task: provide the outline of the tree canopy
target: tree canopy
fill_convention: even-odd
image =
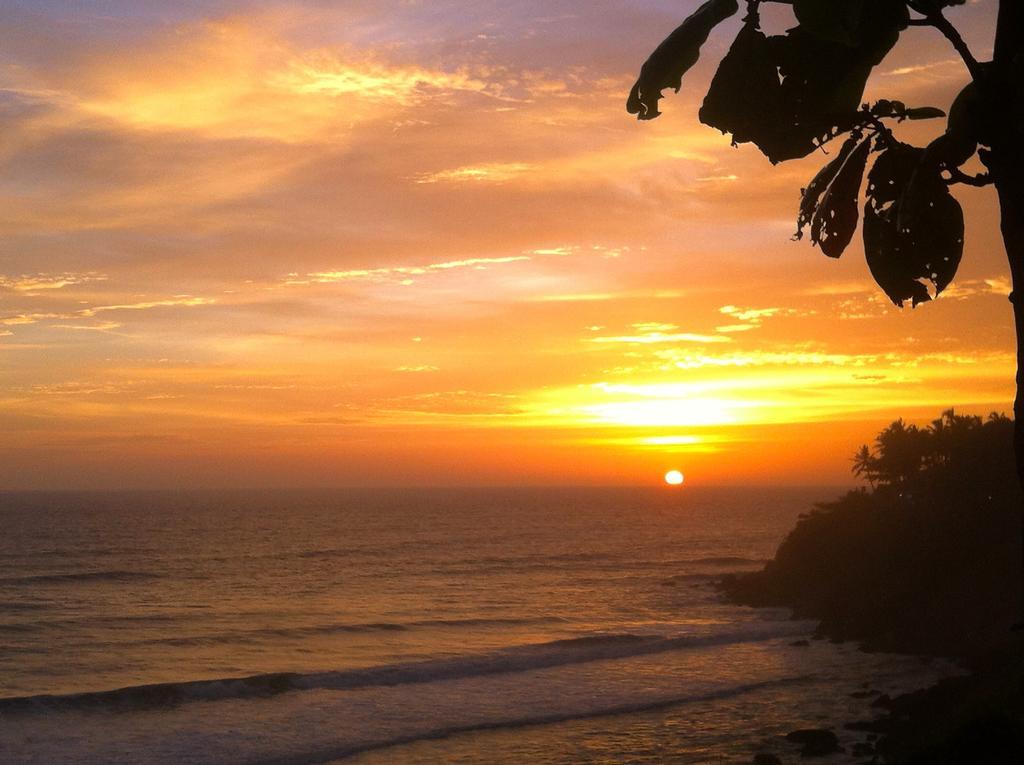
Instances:
[[[866,173],[863,238],[867,264],[877,284],[897,306],[927,302],[949,285],[959,267],[964,245],[964,221],[961,206],[948,190],[951,183],[987,184],[989,176],[969,176],[960,169],[976,154],[986,162],[991,120],[978,93],[987,68],[975,60],[941,11],[965,0],[771,0],[791,4],[797,24],[782,34],[768,35],[761,29],[760,0],[748,0],[743,24],[712,79],[698,116],[702,122],[732,136],[733,144],[752,143],[773,163],[804,157],[842,137],[839,149],[801,192],[795,239],[809,229],[810,241],[830,257],[838,258],[851,242],[860,217],[858,203]],[[945,117],[945,111],[930,105],[909,106],[896,99],[862,103],[867,78],[910,25],[932,25],[947,35],[964,57],[972,79],[952,104],[946,131],[926,147],[914,147],[897,140],[889,126],[894,122]],[[663,89],[680,90],[683,75],[698,61],[701,47],[716,26],[739,11],[738,0],[707,0],[658,46],[643,65],[627,101],[627,110],[642,121],[657,118]]]
[[[1003,414],[993,413],[986,419],[971,415],[958,415],[951,409],[944,412],[927,427],[921,428],[898,419],[881,431],[876,437],[873,448],[863,445],[853,457],[853,473],[867,480],[878,489],[912,490],[939,483],[948,484],[951,480],[979,481],[978,471],[987,474],[995,464],[1005,463],[1014,423]]]

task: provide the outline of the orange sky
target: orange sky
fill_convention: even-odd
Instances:
[[[968,221],[964,264],[948,294],[915,310],[894,308],[871,282],[858,240],[838,263],[791,239],[799,191],[824,160],[815,157],[774,167],[749,145],[738,148],[695,118],[710,75],[739,25],[736,17],[720,28],[655,123],[637,123],[624,112],[625,97],[643,58],[697,2],[358,0],[335,2],[25,0],[0,7],[0,488],[395,484],[648,483],[679,467],[691,483],[843,483],[853,449],[895,416],[927,421],[952,404],[970,412],[1011,409],[1013,332],[993,191],[956,187]],[[935,31],[912,27],[872,78],[867,96],[945,107],[967,78],[962,65]],[[981,0],[950,11],[980,59],[989,57],[995,1]],[[940,121],[897,131],[919,142],[943,127]]]

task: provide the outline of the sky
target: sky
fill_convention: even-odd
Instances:
[[[872,283],[858,237],[837,262],[792,237],[800,191],[826,159],[819,155],[773,167],[758,151],[699,124],[696,113],[715,67],[739,26],[738,16],[719,27],[656,121],[637,123],[624,109],[626,95],[647,53],[698,3],[691,0],[355,0],[287,2],[280,0],[0,0],[0,489],[382,485],[648,484],[677,467],[691,484],[848,484],[852,451],[895,417],[926,423],[951,405],[966,412],[1011,411],[1014,335],[994,192],[957,186],[967,221],[964,261],[952,287],[932,304],[897,310]],[[931,28],[911,28],[871,77],[866,95],[946,108],[968,76],[947,42]],[[979,59],[990,57],[996,0],[981,0],[948,11]],[[898,126],[899,137],[921,143],[943,129],[942,121]],[[788,8],[766,10],[765,21],[784,30]]]

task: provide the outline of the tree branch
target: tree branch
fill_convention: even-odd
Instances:
[[[875,133],[887,147],[892,147],[895,142],[892,132],[881,120],[881,119],[873,114],[867,109],[862,109],[861,113],[864,117],[863,125],[874,129]]]
[[[995,183],[989,173],[983,173],[972,176],[965,173],[958,168],[946,168],[946,171],[950,173],[950,178],[946,182],[950,185],[959,183],[975,187],[983,187]]]
[[[908,23],[915,26],[933,26],[946,37],[963,60],[974,81],[980,83],[984,75],[981,66],[954,25],[947,19],[939,9],[926,11],[918,7],[911,1],[909,6],[924,16],[920,19],[911,19]]]

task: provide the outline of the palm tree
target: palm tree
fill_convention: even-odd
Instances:
[[[876,459],[867,445],[862,445],[860,449],[856,452],[852,460],[853,464],[852,472],[855,476],[865,478],[869,483],[872,489],[876,487],[877,475]]]

